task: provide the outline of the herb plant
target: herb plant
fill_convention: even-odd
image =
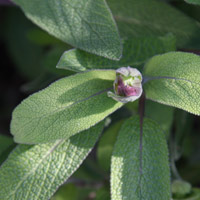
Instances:
[[[26,36],[22,35],[23,41],[14,41],[9,43],[17,65],[22,66],[19,71],[31,81],[23,89],[31,95],[24,99],[13,111],[10,130],[17,148],[11,148],[12,140],[0,134],[0,156],[6,155],[7,159],[2,157],[0,171],[0,200],[40,200],[81,199],[143,200],[200,199],[200,191],[179,175],[175,163],[184,153],[179,153],[176,147],[185,136],[184,132],[190,125],[187,116],[194,121],[196,115],[200,115],[200,58],[198,54],[200,47],[200,16],[188,11],[192,8],[200,11],[200,1],[196,0],[174,1],[152,0],[33,0],[15,0],[7,2],[14,6],[12,13],[19,12],[20,8],[27,18],[36,25],[31,24],[32,29]],[[22,22],[26,19],[22,16],[22,21],[13,21],[9,33],[15,32],[19,35],[26,33],[20,30],[26,27]],[[85,181],[91,185],[89,189],[80,186]],[[4,37],[11,41],[9,34]],[[85,159],[91,151],[90,159]],[[14,30],[14,23],[19,27]],[[27,51],[29,56],[25,59]]]

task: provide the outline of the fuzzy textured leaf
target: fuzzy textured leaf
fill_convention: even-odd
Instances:
[[[57,63],[57,68],[70,70],[75,71],[84,71],[90,69],[116,69],[120,67],[127,66],[132,66],[141,64],[154,55],[176,50],[175,39],[173,35],[169,35],[162,37],[144,37],[133,39],[129,39],[124,41],[123,48],[123,56],[120,61],[115,61],[94,55],[88,53],[77,49],[74,49],[64,52],[58,64]]]
[[[140,151],[140,125],[139,118],[136,117],[126,120],[122,126],[118,135],[117,141],[115,145],[112,157],[111,172],[111,191],[113,200],[120,200],[124,199],[131,200],[170,200],[170,173],[168,159],[168,154],[167,145],[164,134],[156,123],[149,119],[144,119],[143,130],[143,134],[142,151]]]
[[[148,98],[157,102],[176,107],[197,115],[200,115],[200,100],[199,102],[200,96],[200,56],[190,53],[176,52],[173,52],[153,57],[146,65],[144,70],[144,74],[149,80],[144,86],[147,98]]]
[[[75,134],[91,127],[122,106],[123,104],[115,101],[107,96],[107,90],[112,90],[113,84],[115,77],[115,70],[96,70],[78,74],[61,79],[55,82],[45,89],[38,92],[25,99],[13,112],[11,124],[11,132],[14,136],[14,140],[19,143],[25,143],[32,144],[50,142],[60,139],[66,139]]]
[[[196,21],[174,8],[168,4],[159,0],[107,0],[109,6],[117,23],[120,33],[123,38],[134,38],[144,36],[148,36],[152,35],[157,36],[162,36],[168,33],[173,33],[177,38],[177,43],[178,47],[182,47],[199,46],[200,42],[199,43],[196,41],[200,41],[200,24]]]
[[[101,132],[103,127],[103,122],[94,127],[88,130],[84,131],[77,135],[73,136],[67,140],[59,140],[52,143],[41,144],[35,145],[20,145],[12,152],[7,160],[0,169],[0,199],[5,200],[28,200],[49,199],[55,192],[59,186],[65,182],[80,165],[85,158],[91,150],[95,144]]]
[[[60,0],[50,0],[46,1],[36,0],[12,0],[21,7],[27,17],[33,21],[36,24],[54,36],[71,45],[86,51],[102,56],[107,57],[111,59],[117,60],[121,57],[122,49],[118,32],[116,25],[114,21],[111,13],[105,1],[103,0]]]

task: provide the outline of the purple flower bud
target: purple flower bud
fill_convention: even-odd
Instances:
[[[142,93],[142,76],[140,72],[137,69],[129,67],[123,67],[116,70],[116,78],[114,82],[114,90],[115,94],[109,91],[108,94],[108,96],[113,98],[114,100],[119,101],[123,103],[126,103],[130,101],[134,101],[140,97]]]

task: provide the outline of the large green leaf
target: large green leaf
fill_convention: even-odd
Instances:
[[[121,36],[125,38],[131,38],[140,36],[147,36],[151,35],[162,36],[167,33],[172,33],[177,37],[177,41],[178,47],[181,47],[191,45],[196,45],[200,46],[196,41],[196,39],[200,42],[200,27],[199,23],[185,15],[171,6],[159,0],[107,0],[108,4],[111,9],[118,26]]]
[[[11,132],[14,136],[15,141],[19,143],[26,143],[31,144],[48,142],[57,140],[58,139],[66,139],[75,134],[83,130],[85,130],[91,127],[122,106],[123,104],[115,101],[107,96],[107,91],[112,89],[115,76],[115,70],[95,70],[60,79],[45,89],[32,95],[23,101],[13,112],[11,124]]]
[[[118,135],[117,141],[115,145],[112,157],[111,172],[111,187],[112,199],[115,200],[127,199],[128,200],[169,200],[171,195],[170,194],[170,173],[168,159],[168,153],[167,146],[164,133],[162,131],[156,123],[149,119],[144,119],[143,130],[142,144],[142,148],[140,148],[140,125],[139,118],[133,117],[125,121],[125,122],[122,126]]]
[[[102,122],[96,126],[90,129],[80,133],[72,137],[67,140],[58,140],[52,143],[41,144],[37,145],[20,145],[12,152],[7,160],[0,169],[0,199],[5,200],[28,200],[49,199],[61,184],[63,184],[80,165],[85,158],[91,150],[95,144],[102,130],[103,124]]]
[[[195,4],[197,5],[200,5],[200,1],[198,0],[184,0],[188,3]]]
[[[123,66],[131,66],[140,64],[144,62],[151,57],[157,54],[163,53],[176,50],[175,43],[175,39],[173,35],[169,35],[162,37],[144,37],[133,39],[125,40],[123,47],[123,58],[119,61],[115,61],[94,55],[88,53],[77,49],[75,49],[64,52],[56,68],[66,69],[76,71],[83,71],[89,69],[99,69],[97,68],[106,69],[116,69]]]
[[[168,105],[180,108],[194,114],[200,115],[200,100],[199,102],[200,96],[200,56],[195,55],[195,54],[179,52],[172,52],[153,57],[145,66],[144,74],[149,80],[144,86],[147,98]]]
[[[76,47],[95,54],[117,60],[121,57],[122,51],[120,40],[117,28],[110,11],[105,1],[103,0],[80,0],[50,0],[46,1],[36,0],[13,0],[16,4],[20,6],[25,13],[26,16],[30,19],[36,24],[54,36]]]

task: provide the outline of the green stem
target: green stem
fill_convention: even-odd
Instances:
[[[143,148],[142,144],[143,140],[143,121],[145,109],[145,98],[146,100],[145,95],[143,91],[142,95],[139,100],[139,107],[140,123],[140,147],[139,145],[140,153],[140,175],[139,186],[141,186],[141,181],[143,170],[143,162],[142,164],[143,154],[142,155]],[[142,197],[141,190],[140,191],[140,197]]]
[[[176,167],[175,160],[176,146],[175,142],[174,133],[171,133],[170,138],[169,144],[170,148],[170,159],[171,167],[172,175],[173,175],[175,179],[182,180],[182,179]]]

